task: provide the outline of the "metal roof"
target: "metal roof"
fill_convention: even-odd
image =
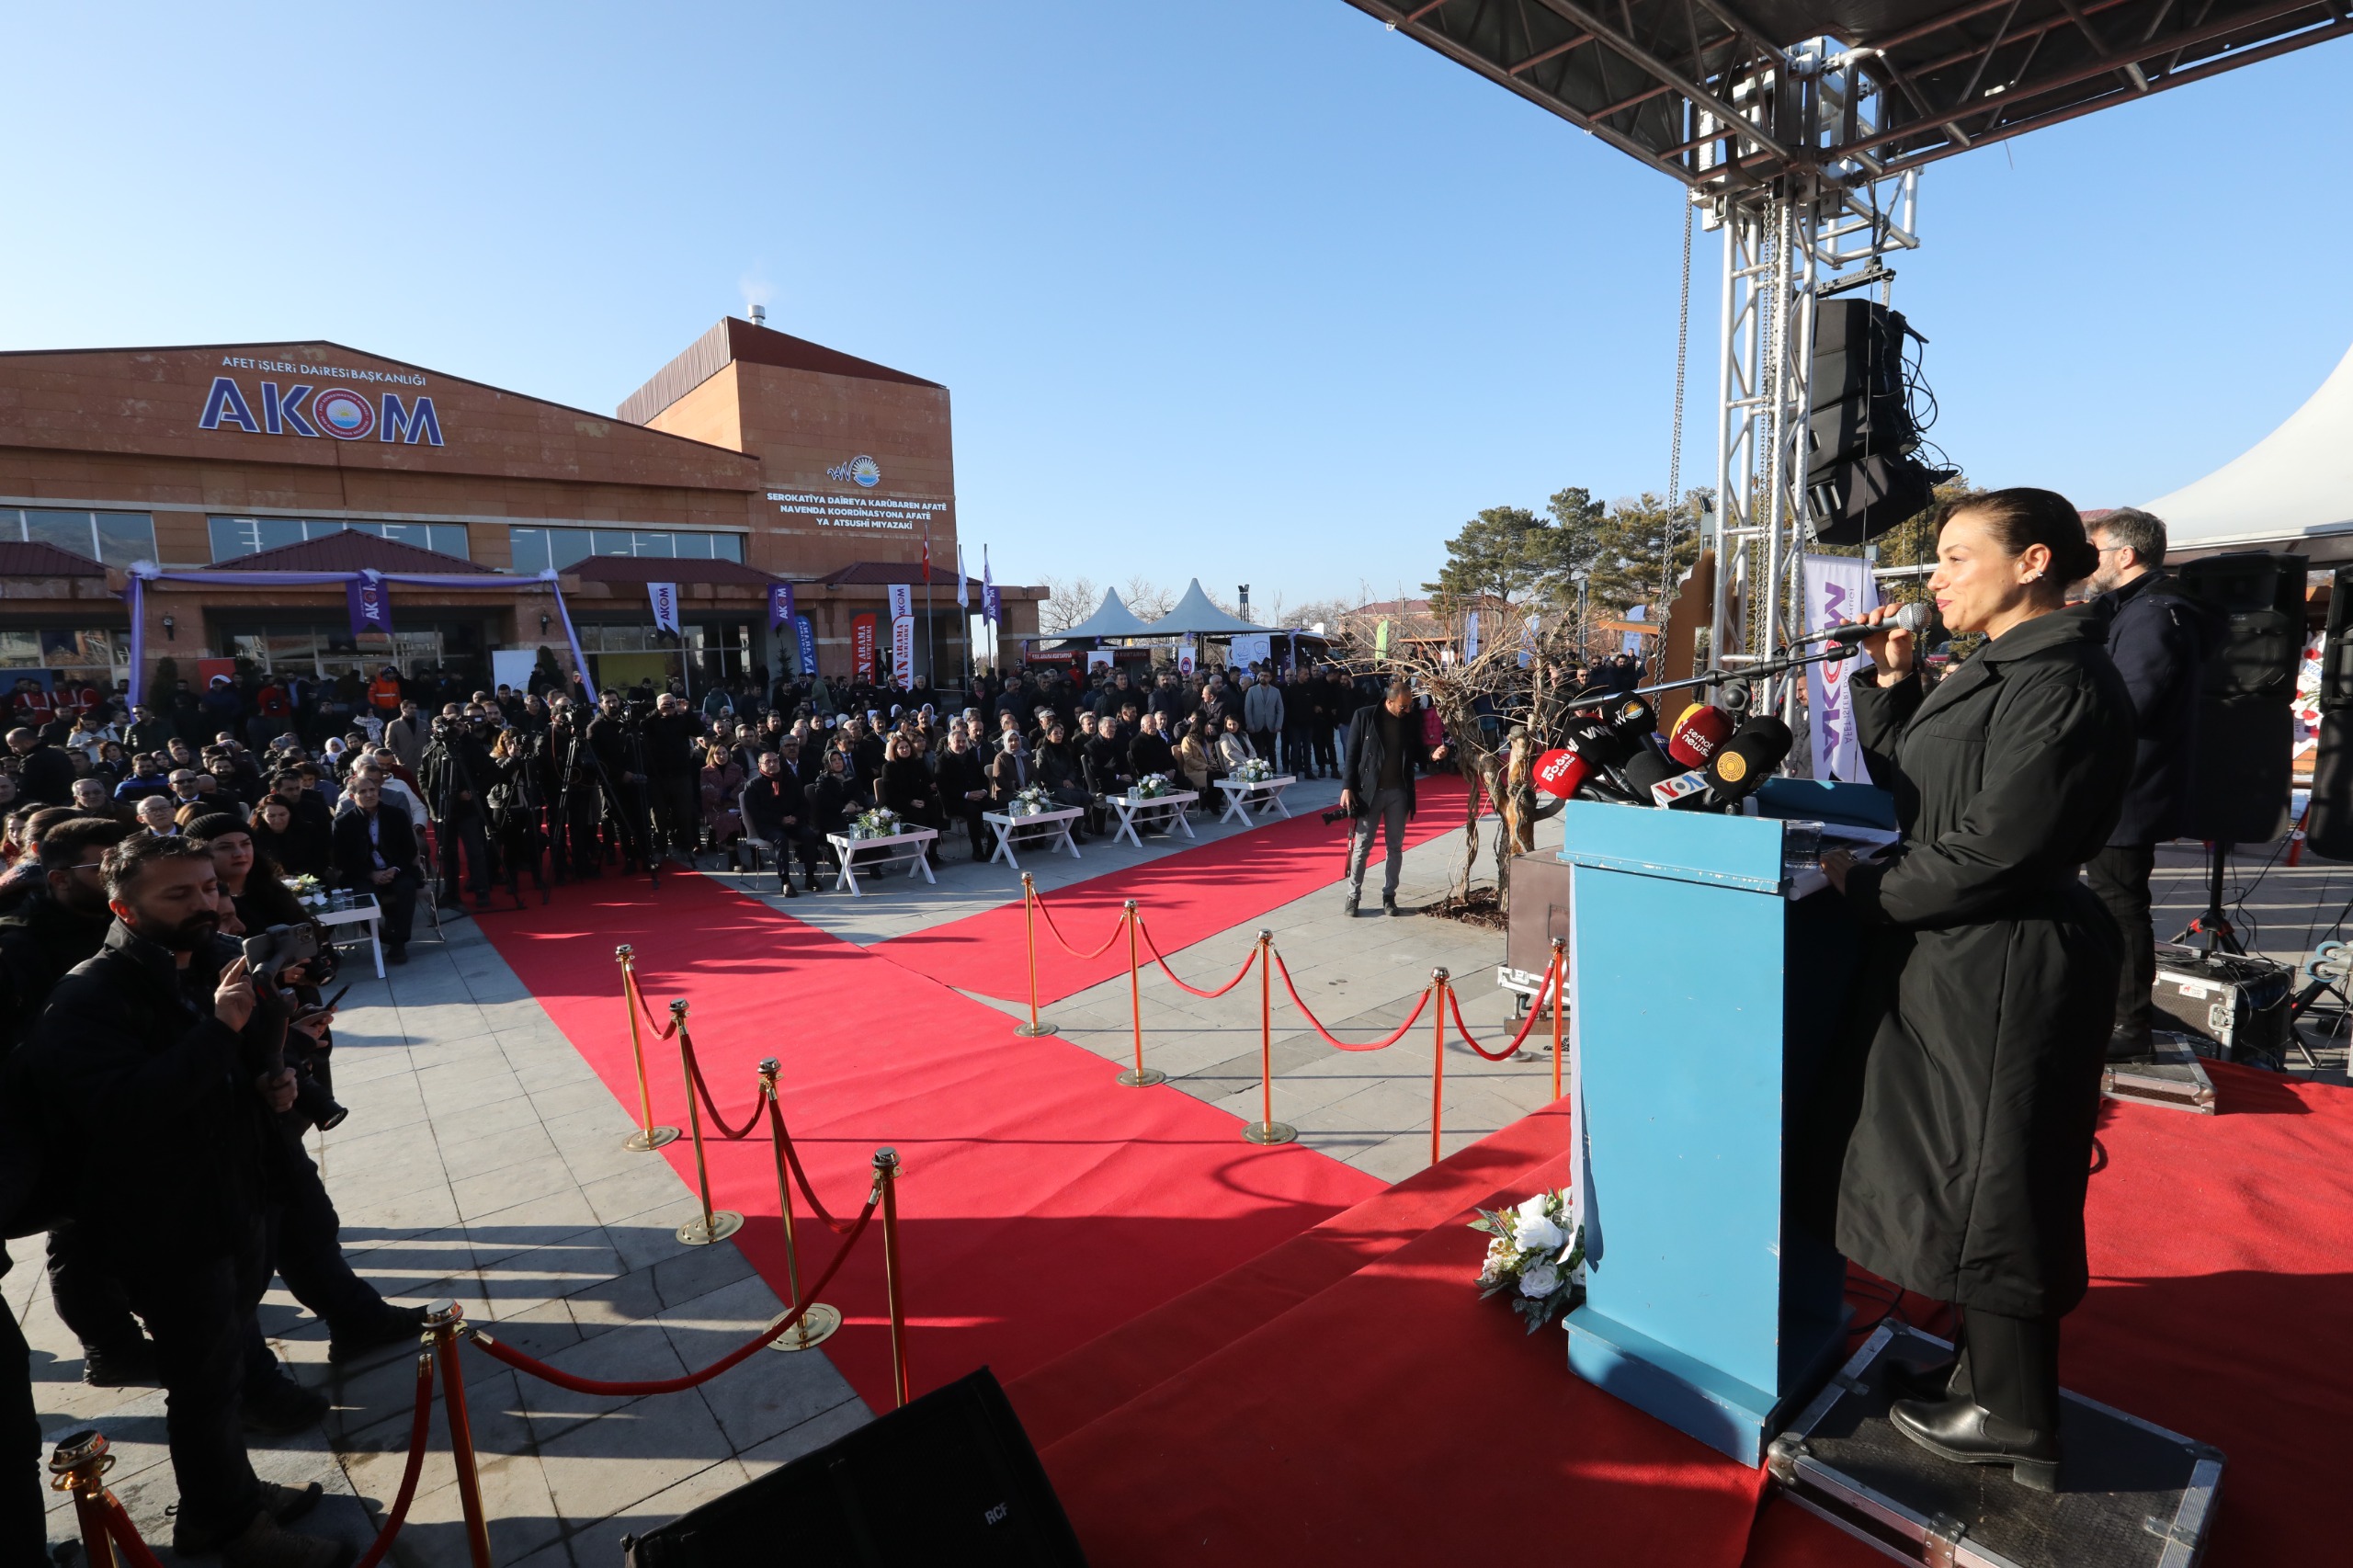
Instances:
[[[0,541],[0,577],[105,576],[106,569],[101,562],[44,541]]]
[[[2328,0],[1349,0],[1395,29],[1693,187],[1735,195],[1788,176],[1817,173],[1847,187],[2353,32],[2353,13]],[[1850,66],[1862,86],[1849,93],[1843,74]]]
[[[815,583],[829,586],[866,586],[902,585],[923,585],[922,564],[918,562],[858,562],[814,578]],[[936,566],[931,586],[936,596],[953,601],[957,584],[950,566],[945,574]],[[966,579],[968,597],[973,608],[980,606],[983,585],[979,579]],[[1007,585],[999,585],[1000,592],[1013,591]]]
[[[735,317],[725,317],[665,367],[619,406],[618,417],[642,425],[734,361],[937,388],[937,383]]]

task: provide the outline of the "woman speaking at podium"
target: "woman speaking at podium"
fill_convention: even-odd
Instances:
[[[1835,1243],[1848,1258],[1900,1286],[1957,1306],[1959,1355],[1953,1366],[1902,1378],[1891,1421],[1913,1441],[1954,1462],[2006,1464],[2021,1484],[2053,1489],[2059,1458],[2058,1324],[2088,1288],[2083,1210],[2121,945],[2113,923],[2076,875],[2115,824],[2134,755],[2131,699],[2105,651],[2105,619],[2092,607],[2067,608],[2064,591],[2097,565],[2075,506],[2051,491],[2011,488],[1965,499],[1942,523],[1930,589],[1946,628],[1989,638],[1978,653],[1924,692],[1912,634],[1892,624],[1862,642],[1874,665],[1851,679],[1855,722],[1873,779],[1893,794],[1904,840],[1880,862],[1828,854],[1824,868],[1865,926],[1866,946],[1846,1021],[1811,1110],[1803,1158],[1821,1161],[1813,1192],[1820,1213],[1835,1186]]]

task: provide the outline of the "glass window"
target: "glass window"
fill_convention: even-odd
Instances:
[[[537,528],[509,527],[510,550],[513,570],[518,574],[531,574],[550,569],[552,564],[548,538],[550,530]]]
[[[744,561],[745,540],[743,535],[734,533],[723,533],[701,536],[712,541],[712,558],[728,560],[740,563]]]
[[[24,538],[29,541],[49,543],[85,558],[96,559],[96,547],[91,514],[85,511],[28,510],[24,513]]]
[[[126,567],[138,560],[155,560],[157,552],[152,515],[142,512],[99,512],[96,514],[98,558],[107,566]]]
[[[15,667],[23,666],[38,666],[41,665],[40,637],[37,631],[0,631],[0,665]]]

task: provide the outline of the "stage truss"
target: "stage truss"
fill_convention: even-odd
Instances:
[[[1348,0],[1359,9],[1678,181],[1724,244],[1713,539],[1718,564],[1709,648],[1725,665],[1768,659],[1797,631],[1797,570],[1810,533],[1803,487],[1813,310],[1819,299],[1865,287],[1890,300],[1890,254],[1915,247],[1918,171],[1933,161],[2353,32],[2347,0],[1767,0],[1737,6],[1711,0]],[[1785,713],[1796,712],[1793,681],[1769,696]]]

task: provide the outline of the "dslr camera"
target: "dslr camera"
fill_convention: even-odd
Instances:
[[[1352,820],[1356,813],[1345,808],[1335,808],[1320,813],[1323,824],[1327,826],[1345,820]]]

